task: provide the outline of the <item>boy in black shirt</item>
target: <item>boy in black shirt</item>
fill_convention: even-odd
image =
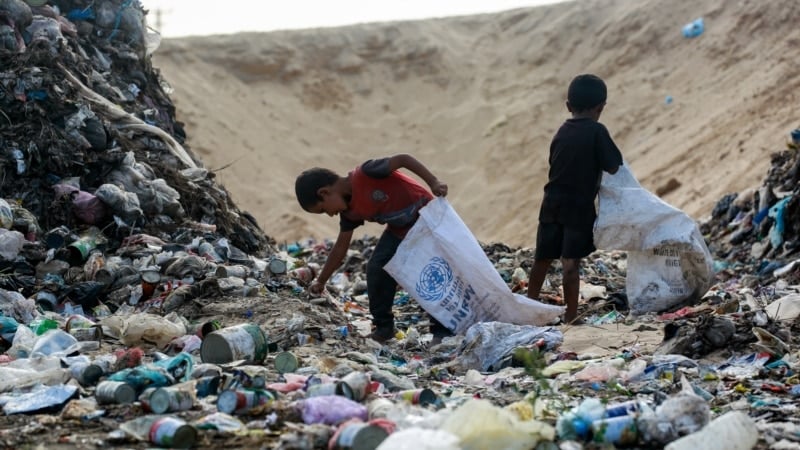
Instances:
[[[562,262],[564,299],[566,304],[565,322],[570,323],[576,320],[579,291],[579,275],[580,259],[595,251],[593,243],[593,226],[596,215],[594,202],[598,193],[603,170],[614,175],[622,163],[622,156],[605,126],[598,121],[606,103],[607,91],[605,83],[598,76],[585,74],[575,77],[569,85],[566,106],[572,116],[560,128],[551,142],[549,161],[549,178],[540,210],[534,263],[531,271],[527,294],[531,298],[538,298],[543,282],[554,259],[560,258]]]

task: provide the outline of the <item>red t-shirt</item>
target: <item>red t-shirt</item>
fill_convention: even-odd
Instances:
[[[434,197],[429,191],[414,179],[398,171],[389,171],[388,158],[367,161],[348,174],[352,189],[347,211],[340,214],[340,231],[351,231],[367,221],[386,224],[389,231],[403,238],[419,216],[419,210]]]

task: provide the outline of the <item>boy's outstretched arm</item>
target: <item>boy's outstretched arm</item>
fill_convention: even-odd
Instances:
[[[447,185],[436,178],[422,163],[412,156],[408,154],[398,154],[389,158],[389,166],[390,172],[401,168],[405,168],[418,176],[428,184],[433,194],[437,196],[446,196],[448,191]]]
[[[309,287],[309,291],[313,294],[317,295],[321,294],[324,289],[327,282],[333,273],[341,264],[347,253],[353,234],[353,230],[348,231],[340,231],[336,240],[318,276]]]

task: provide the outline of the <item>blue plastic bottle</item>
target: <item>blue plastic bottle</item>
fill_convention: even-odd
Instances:
[[[685,25],[682,30],[683,36],[687,38],[694,38],[700,36],[704,31],[704,22],[703,18],[699,18]]]

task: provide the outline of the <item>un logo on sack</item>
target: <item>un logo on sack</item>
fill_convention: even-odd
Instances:
[[[453,278],[452,270],[448,262],[443,259],[435,256],[424,268],[416,285],[416,289],[421,299],[430,302],[435,302],[441,300],[445,293]]]

